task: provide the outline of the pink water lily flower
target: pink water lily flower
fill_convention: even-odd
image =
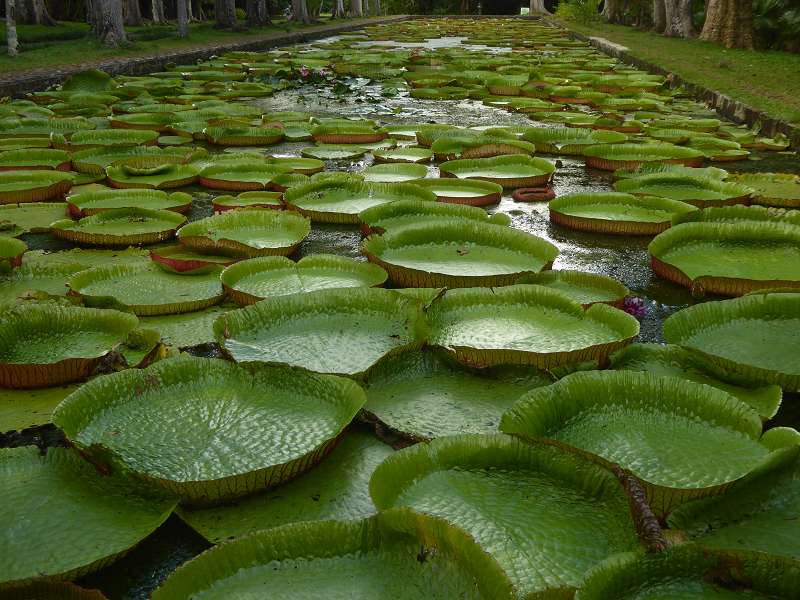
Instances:
[[[646,317],[648,312],[644,299],[639,297],[626,297],[623,306],[623,310],[638,318]]]

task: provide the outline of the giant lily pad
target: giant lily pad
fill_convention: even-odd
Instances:
[[[170,162],[168,158],[158,156],[149,161],[146,157],[130,159],[125,159],[114,164],[106,169],[109,184],[116,188],[172,189],[191,185],[197,179],[198,171],[193,165]]]
[[[29,427],[51,423],[51,416],[54,409],[62,400],[76,389],[77,385],[67,385],[48,388],[30,389],[6,389],[0,390],[0,433],[17,430],[23,430]]]
[[[548,445],[527,445],[506,436],[465,435],[438,439],[404,449],[387,459],[377,468],[370,484],[372,497],[379,509],[401,509],[406,513],[440,520],[465,532],[487,554],[497,560],[512,582],[518,597],[548,596],[569,597],[579,585],[586,570],[615,552],[635,550],[639,545],[625,495],[616,479],[607,471],[563,450]]]
[[[419,344],[424,336],[425,325],[419,302],[391,291],[378,288],[359,288],[355,289],[333,289],[282,296],[222,315],[214,324],[215,338],[237,362],[259,361],[285,363],[319,372],[357,376],[362,374],[379,359],[404,347]]]
[[[15,307],[7,311],[0,320],[0,387],[23,388],[46,387],[82,380],[91,375],[102,359],[126,339],[128,333],[137,327],[138,321],[135,316],[117,311],[74,307],[64,307],[48,304],[31,304]]]
[[[0,172],[0,204],[12,204],[47,201],[63,197],[71,189],[73,182],[73,178],[71,174],[58,171],[36,170],[18,170],[14,171]]]
[[[273,255],[285,256],[292,253],[310,233],[310,224],[308,220],[294,212],[251,209],[227,212],[196,221],[182,228],[179,232],[178,237],[182,244],[198,251],[230,254],[249,257]]]
[[[604,360],[613,351],[630,343],[639,331],[638,321],[630,315],[604,304],[596,304],[584,310],[581,304],[558,291],[532,285],[517,285],[494,289],[484,288],[453,290],[434,302],[428,310],[428,317],[431,329],[430,343],[448,349],[460,362],[480,367],[503,364],[531,365],[543,369],[590,360]]]
[[[382,150],[377,150],[372,153],[377,163],[427,163],[433,158],[433,152],[427,148],[409,147],[399,147],[394,149]]]
[[[279,128],[233,127],[208,127],[202,131],[207,140],[213,144],[223,146],[261,146],[275,144],[283,140],[284,136],[283,131]]]
[[[158,132],[154,131],[125,129],[105,129],[101,130],[79,131],[70,136],[70,149],[77,150],[103,146],[114,146],[118,147],[148,145],[155,145],[158,137]]]
[[[181,274],[198,274],[218,271],[220,267],[230,266],[241,258],[222,255],[206,254],[201,254],[188,249],[181,244],[176,245],[160,247],[150,250],[150,259],[166,271]]]
[[[600,169],[613,171],[619,169],[634,169],[646,163],[665,163],[680,164],[692,167],[698,167],[703,164],[705,157],[702,151],[670,144],[605,144],[587,147],[584,152],[587,166]]]
[[[797,360],[800,345],[800,293],[751,294],[737,299],[699,304],[679,311],[664,322],[664,336],[667,341],[682,346],[698,357],[717,374],[754,384],[776,384],[789,391],[800,391],[800,364]]]
[[[490,216],[482,208],[465,205],[455,205],[427,201],[399,200],[367,209],[358,214],[362,224],[362,231],[367,234],[371,232],[382,233],[387,230],[396,231],[402,227],[413,226],[434,221],[443,221],[462,220],[500,225],[510,225],[510,218],[501,212]]]
[[[169,210],[180,213],[187,213],[191,207],[192,199],[190,195],[182,192],[169,193],[159,190],[138,189],[124,190],[109,190],[90,191],[74,194],[68,198],[68,209],[72,217],[77,219],[111,209],[134,208],[140,208],[154,210]]]
[[[102,211],[96,214],[74,221],[68,219],[57,221],[51,224],[51,231],[54,236],[76,243],[103,246],[124,246],[156,243],[168,240],[174,237],[177,229],[186,222],[186,217],[175,212],[164,210],[153,210],[141,208],[119,208]]]
[[[681,530],[690,538],[705,546],[727,551],[752,550],[790,558],[796,560],[800,559],[800,524],[797,517],[797,507],[800,500],[800,463],[797,458],[797,452],[786,452],[767,468],[734,484],[725,494],[685,504],[671,514],[668,521],[670,527]]]
[[[523,275],[515,283],[539,285],[560,291],[587,307],[596,303],[604,303],[619,307],[623,305],[624,299],[631,293],[626,287],[614,278],[598,274],[567,270],[555,270]]]
[[[60,202],[37,202],[33,203],[0,205],[0,233],[16,236],[28,233],[44,233],[49,231],[51,222],[64,218],[66,205]]]
[[[37,170],[41,169],[46,170],[50,169],[62,171],[69,171],[71,165],[70,156],[66,151],[53,149],[26,149],[24,150],[13,150],[0,152],[0,171],[13,170]]]
[[[345,433],[330,454],[315,468],[279,488],[245,498],[235,504],[196,510],[181,510],[180,517],[212,543],[218,543],[236,537],[295,522],[334,519],[343,521],[364,518],[376,513],[368,490],[369,479],[380,462],[393,453],[391,447],[379,441],[371,434],[357,430],[352,430]]]
[[[754,552],[728,552],[713,550],[693,543],[671,548],[661,553],[623,553],[608,559],[587,573],[583,586],[575,600],[629,600],[651,598],[689,598],[766,600],[791,597],[800,585],[800,567],[793,561]]]
[[[692,222],[678,225],[656,237],[648,247],[652,260],[653,269],[659,276],[689,288],[699,295],[707,293],[736,296],[755,290],[779,287],[800,287],[800,228],[786,224],[762,222],[746,222],[733,224],[709,222]]]
[[[210,344],[214,342],[213,323],[219,316],[236,308],[234,304],[218,304],[204,310],[177,314],[148,317],[141,317],[140,322],[143,327],[158,331],[163,343],[178,349],[188,348]]]
[[[185,275],[169,272],[154,264],[139,264],[137,265],[110,265],[97,267],[80,272],[69,279],[68,284],[71,294],[80,296],[88,306],[105,306],[111,300],[141,316],[149,316],[190,312],[204,309],[221,301],[224,294],[219,278],[221,267],[208,273]]]
[[[480,370],[462,367],[443,355],[431,350],[411,350],[388,358],[371,369],[366,380],[367,402],[364,409],[369,418],[377,422],[379,427],[415,441],[422,441],[444,436],[468,433],[495,433],[502,414],[524,393],[533,388],[552,383],[549,378],[534,371],[517,367],[502,367]]]
[[[325,165],[323,161],[318,159],[289,156],[282,156],[278,157],[270,157],[266,160],[268,164],[278,167],[291,169],[291,172],[307,175],[312,175],[323,171]]]
[[[503,189],[501,185],[487,181],[468,179],[427,179],[418,181],[414,184],[429,190],[435,194],[438,201],[453,204],[466,204],[474,206],[483,206],[498,203],[502,196]]]
[[[705,178],[676,173],[666,172],[662,173],[643,175],[619,181],[615,185],[615,189],[621,192],[647,196],[654,196],[688,203],[701,208],[709,206],[716,206],[749,203],[752,190],[744,185],[722,181],[717,178]]]
[[[537,271],[550,266],[558,254],[557,248],[543,239],[509,227],[457,218],[442,218],[426,224],[410,225],[367,238],[362,245],[362,252],[373,262],[384,268],[398,287],[464,287],[510,285],[523,274]]]
[[[345,160],[358,158],[366,154],[367,149],[356,145],[345,145],[322,144],[305,148],[301,150],[301,155],[305,157],[324,160]]]
[[[49,295],[63,295],[67,292],[66,283],[70,276],[84,268],[81,264],[54,264],[33,262],[29,264],[27,263],[15,269],[11,273],[0,276],[0,301],[11,301],[21,298],[28,298],[42,293]]]
[[[257,595],[268,589],[270,595],[290,600],[323,596],[330,600],[349,600],[375,598],[448,600],[455,598],[466,600],[511,600],[513,596],[507,579],[490,558],[482,554],[466,536],[434,522],[425,537],[412,534],[409,519],[401,515],[381,515],[362,521],[327,521],[293,524],[248,536],[213,548],[174,573],[153,595],[153,600],[174,600],[220,593],[223,597]]]
[[[440,172],[442,177],[456,177],[460,179],[475,179],[492,182],[507,188],[531,187],[543,185],[551,180],[555,172],[555,166],[545,159],[521,155],[513,155],[479,159],[463,159],[444,162],[440,166]]]
[[[379,183],[395,183],[419,180],[425,178],[427,174],[427,169],[424,165],[395,163],[389,163],[387,164],[379,164],[368,167],[362,173],[365,181]]]
[[[383,285],[387,278],[386,272],[377,266],[334,255],[316,254],[305,257],[296,263],[284,257],[262,257],[242,261],[225,269],[220,279],[227,293],[238,303],[243,305],[252,304],[265,298],[332,288],[371,287]]]
[[[50,448],[44,457],[34,446],[0,450],[0,496],[4,507],[1,519],[0,538],[5,554],[0,570],[0,586],[17,586],[41,580],[60,580],[74,578],[101,568],[129,550],[163,523],[173,510],[176,501],[162,496],[144,495],[120,475],[100,476],[93,467],[68,449]],[[70,540],[69,551],[52,542],[54,538]],[[36,598],[55,598],[47,594]]]
[[[283,209],[282,192],[264,191],[250,191],[241,193],[236,196],[225,195],[214,198],[212,205],[215,212],[223,212],[240,208],[250,208]]]
[[[659,375],[676,377],[718,388],[736,397],[741,401],[756,410],[764,420],[774,417],[781,403],[782,395],[781,389],[778,385],[744,386],[728,383],[716,377],[702,366],[689,351],[674,345],[649,344],[635,343],[612,355],[611,360],[611,368],[619,370],[644,371]]]
[[[572,229],[617,235],[654,235],[670,228],[673,217],[696,210],[692,205],[664,198],[650,197],[641,198],[630,194],[610,192],[573,194],[556,198],[549,203],[550,217],[552,222]]]
[[[736,182],[753,189],[753,202],[762,205],[795,208],[800,206],[800,176],[791,174],[771,173],[747,173],[736,176]]]
[[[359,222],[358,214],[365,209],[398,200],[410,200],[435,201],[435,194],[411,184],[366,183],[355,179],[323,179],[291,187],[284,195],[284,202],[290,207],[308,216],[314,221],[330,223],[350,223],[355,224]]]
[[[251,160],[249,161],[226,161],[204,168],[200,173],[200,183],[205,187],[233,191],[260,191],[268,188],[276,176],[291,172],[290,168],[282,166],[270,165],[263,161]]]
[[[9,270],[9,269],[20,266],[22,262],[22,257],[27,249],[27,245],[23,242],[14,238],[0,235],[0,272]]]
[[[315,141],[321,144],[368,144],[381,141],[388,137],[388,133],[384,130],[376,128],[373,124],[355,122],[347,123],[339,121],[329,124],[324,123],[317,126],[312,130],[312,135]]]
[[[663,377],[643,372],[619,371],[576,372],[545,388],[536,389],[524,396],[502,418],[500,429],[528,440],[549,440],[584,453],[606,464],[615,464],[629,471],[643,482],[650,507],[660,516],[668,514],[673,508],[689,499],[716,494],[773,458],[773,454],[800,443],[800,434],[790,437],[777,428],[762,435],[761,419],[753,409],[719,389],[672,377]]]
[[[98,462],[122,466],[143,479],[165,488],[190,504],[210,504],[281,484],[310,468],[330,451],[334,442],[364,403],[364,393],[352,381],[278,366],[252,365],[245,367],[218,360],[180,357],[161,361],[143,370],[130,370],[95,379],[68,397],[56,410],[53,421],[64,430],[70,441]]]
[[[591,145],[621,143],[627,140],[627,135],[618,132],[597,130],[587,128],[569,127],[560,127],[556,128],[530,128],[523,134],[523,139],[534,143],[537,151],[544,153],[570,155],[582,155],[585,149]]]

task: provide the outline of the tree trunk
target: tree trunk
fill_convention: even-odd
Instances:
[[[299,23],[309,24],[310,20],[306,0],[292,0],[292,20]]]
[[[142,24],[142,17],[139,0],[124,0],[123,5],[123,21],[125,26],[138,26]]]
[[[347,16],[344,7],[344,0],[336,0],[335,7],[333,11],[333,18],[344,18]]]
[[[18,44],[15,19],[16,15],[16,0],[5,0],[7,53],[11,57],[15,57],[18,53]]]
[[[126,38],[123,21],[121,0],[92,0],[93,15],[92,19],[93,31],[100,41],[104,44],[111,47],[116,47],[125,42]]]
[[[530,0],[529,9],[529,14],[552,14],[547,9],[544,4],[544,0]]]
[[[706,19],[700,37],[704,40],[718,42],[729,48],[736,48],[753,49],[753,7],[752,0],[709,0],[706,12]]]
[[[151,9],[152,7],[152,18],[153,22],[157,24],[161,24],[165,22],[166,18],[165,17],[163,0],[152,0]]]
[[[267,10],[266,0],[246,0],[247,27],[261,27],[269,22],[269,17]]]
[[[656,33],[664,33],[666,26],[666,15],[665,0],[653,0],[652,12],[653,28]]]
[[[623,6],[621,0],[605,0],[604,8],[602,13],[606,20],[610,23],[622,24],[624,20],[624,15]]]
[[[215,17],[217,26],[221,28],[233,28],[237,24],[234,0],[215,0]]]
[[[188,35],[189,11],[191,10],[191,0],[176,0],[176,10],[177,16],[178,36],[185,39]]]
[[[692,0],[664,0],[665,12],[665,28],[663,32],[665,36],[687,38],[695,36],[695,34],[692,22]]]
[[[45,4],[45,0],[16,0],[16,15],[15,22],[30,24],[53,26],[57,24],[50,15]]]
[[[362,17],[363,13],[362,0],[351,0],[351,5],[350,12],[351,16],[356,17]]]

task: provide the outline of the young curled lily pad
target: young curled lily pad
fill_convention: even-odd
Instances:
[[[360,521],[324,521],[293,524],[261,532],[222,544],[204,553],[175,572],[153,593],[153,600],[175,600],[219,594],[223,597],[259,595],[266,589],[277,598],[293,599],[324,597],[330,600],[349,600],[375,598],[449,600],[456,598],[467,600],[510,600],[514,597],[508,580],[493,560],[482,553],[467,536],[442,523],[420,519],[429,528],[425,535],[416,535],[412,520],[404,515],[381,515]]]
[[[91,375],[104,358],[126,339],[128,333],[139,325],[136,316],[113,310],[99,310],[90,308],[57,306],[53,304],[24,304],[5,311],[0,321],[0,387],[21,388],[47,387],[84,380]]]
[[[667,342],[682,346],[698,358],[717,375],[751,384],[776,384],[788,391],[800,391],[800,364],[796,358],[800,349],[800,293],[749,294],[736,299],[698,304],[682,310],[669,317],[664,324],[664,336]]]
[[[284,256],[291,254],[310,233],[310,221],[294,212],[250,209],[226,212],[194,222],[181,228],[177,236],[182,244],[196,251],[207,252],[249,257],[277,255]]]
[[[389,229],[383,235],[371,235],[362,244],[362,252],[373,262],[385,269],[394,283],[400,287],[453,287],[498,286],[513,284],[521,275],[549,267],[558,255],[557,248],[543,239],[509,227],[465,219],[443,217],[424,223]]]
[[[160,190],[134,189],[126,190],[108,190],[83,192],[72,195],[68,198],[68,209],[71,216],[76,219],[113,209],[138,208],[153,210],[168,210],[179,213],[187,213],[191,207],[192,199],[190,195],[182,192],[168,193]]]
[[[127,159],[117,162],[106,169],[108,181],[111,186],[117,188],[172,189],[191,185],[197,179],[198,170],[194,165],[172,162],[180,159],[158,156]]]
[[[143,370],[128,370],[90,381],[66,399],[56,410],[53,421],[63,429],[70,441],[95,461],[128,469],[138,477],[178,495],[185,504],[211,505],[281,484],[306,471],[329,453],[337,438],[365,402],[362,390],[350,380],[279,366],[257,365],[242,366],[219,360],[181,357],[161,361]],[[151,451],[151,444],[160,448],[156,454]]]
[[[549,387],[536,389],[524,396],[502,418],[500,430],[528,440],[547,440],[585,454],[605,464],[617,464],[643,482],[649,505],[662,518],[678,505],[691,499],[720,493],[731,484],[774,458],[776,454],[800,445],[800,434],[786,435],[778,428],[762,434],[761,418],[753,409],[721,390],[678,378],[657,376],[650,373],[626,371],[592,371],[571,374]]]
[[[51,233],[56,237],[76,243],[101,246],[124,246],[150,244],[166,241],[174,237],[177,231],[186,221],[186,217],[173,211],[138,208],[120,208],[105,210],[77,221],[66,219],[51,223]]]
[[[155,263],[132,265],[109,265],[97,267],[80,272],[70,278],[67,284],[72,295],[80,296],[88,306],[105,306],[110,300],[138,315],[149,316],[190,312],[204,309],[221,301],[224,293],[218,277],[222,269],[219,265],[208,273],[184,275],[166,271]]]
[[[429,530],[428,519],[456,528],[471,538],[481,551],[496,560],[511,581],[516,597],[570,597],[580,585],[585,571],[610,555],[640,548],[625,494],[617,479],[607,470],[559,448],[542,444],[528,445],[504,435],[460,435],[442,438],[405,448],[386,459],[376,470],[369,485],[373,500],[380,510],[400,513],[419,520],[418,531],[423,535]]]
[[[212,543],[218,543],[240,536],[297,522],[333,519],[341,521],[358,519],[374,515],[377,511],[369,495],[369,480],[375,468],[393,452],[392,448],[367,432],[352,428],[345,432],[330,454],[313,469],[276,489],[242,499],[234,504],[195,510],[182,509],[179,514],[182,519]]]
[[[625,298],[630,295],[630,290],[614,278],[598,274],[567,270],[553,270],[523,275],[515,283],[538,285],[561,291],[580,303],[586,308],[595,303],[604,303],[620,308],[623,304]]]
[[[63,198],[69,191],[73,184],[73,178],[71,174],[59,171],[41,170],[16,170],[0,172],[0,204],[13,204],[46,201]]]
[[[691,289],[694,294],[701,296],[707,293],[729,296],[737,296],[760,289],[800,287],[800,227],[791,224],[754,221],[731,223],[702,221],[680,224],[657,236],[648,247],[653,269],[657,275]]]
[[[463,367],[436,351],[413,349],[383,360],[370,370],[365,381],[367,400],[364,411],[369,421],[375,422],[378,432],[385,430],[414,441],[424,441],[445,436],[469,433],[495,434],[503,412],[510,408],[519,397],[529,390],[553,382],[550,378],[533,370],[516,367],[502,367],[490,369],[471,369]]]
[[[545,184],[552,180],[556,167],[550,162],[541,158],[522,155],[510,155],[491,158],[473,159],[463,159],[444,162],[440,166],[441,177],[455,177],[461,179],[475,179],[492,182],[507,188],[533,187]]]
[[[282,296],[222,315],[214,324],[215,338],[237,362],[256,361],[282,363],[319,372],[353,376],[360,376],[381,358],[404,347],[419,345],[425,336],[425,323],[419,302],[391,291],[378,288],[358,288],[354,289],[332,289]]]
[[[265,298],[332,288],[371,287],[383,285],[387,278],[386,272],[378,266],[335,255],[318,254],[304,257],[296,263],[285,257],[261,257],[242,261],[227,268],[221,276],[222,283],[229,296],[240,305],[252,304]]]
[[[0,588],[72,579],[97,570],[109,564],[133,547],[163,523],[175,508],[175,500],[166,496],[144,493],[131,485],[124,476],[112,474],[101,477],[92,465],[83,460],[74,451],[63,448],[50,448],[44,456],[34,446],[0,449],[0,499],[4,507],[0,521],[0,541],[6,554],[0,566]],[[69,552],[53,542],[54,537],[70,540]],[[20,596],[24,598],[59,598],[44,586],[45,595]],[[64,598],[93,597],[72,595]]]
[[[219,271],[219,267],[224,267],[234,264],[240,258],[221,255],[201,254],[188,249],[181,244],[161,247],[150,250],[150,259],[168,272],[183,274],[198,274]]]
[[[427,311],[430,328],[429,344],[446,349],[464,364],[480,367],[508,364],[529,365],[544,369],[591,360],[605,361],[610,353],[630,343],[639,331],[638,321],[630,315],[604,304],[595,304],[584,310],[580,303],[559,291],[531,285],[514,285],[498,288],[479,288],[451,290],[433,302]]]
[[[6,271],[18,267],[22,264],[22,258],[27,249],[27,245],[23,242],[14,238],[0,235],[0,272]]]
[[[572,194],[551,200],[549,204],[549,212],[551,222],[576,230],[617,235],[655,235],[669,228],[674,217],[696,210],[692,205],[678,201],[655,197],[638,197],[631,194],[612,192],[601,192],[597,193]]]

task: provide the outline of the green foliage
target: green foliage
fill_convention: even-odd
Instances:
[[[795,0],[755,0],[753,7],[754,13],[754,29],[760,46],[772,49],[800,52],[800,7]]]
[[[559,18],[569,21],[574,21],[584,23],[598,22],[600,19],[600,14],[598,11],[598,0],[562,0],[557,7],[555,15]]]

